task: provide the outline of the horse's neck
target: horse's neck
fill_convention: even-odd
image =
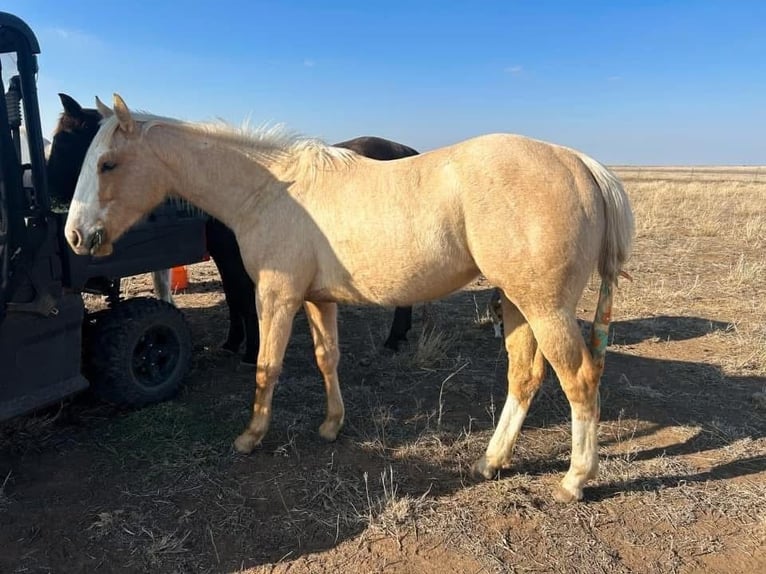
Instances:
[[[164,162],[176,176],[172,191],[176,195],[235,229],[243,213],[251,213],[271,194],[276,193],[279,181],[285,173],[290,158],[275,158],[265,154],[261,156],[227,141],[217,141],[215,135],[170,126],[149,130],[147,139]]]

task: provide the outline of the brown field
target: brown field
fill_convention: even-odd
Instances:
[[[488,286],[479,282],[445,300],[417,309],[409,347],[395,357],[379,351],[392,314],[388,310],[345,307],[341,311],[342,379],[348,423],[335,444],[324,443],[316,434],[324,411],[323,387],[315,367],[305,319],[299,314],[274,404],[273,425],[263,444],[250,456],[235,455],[230,443],[247,421],[253,390],[253,373],[216,349],[226,328],[226,315],[213,264],[192,266],[190,291],[177,297],[195,335],[194,367],[184,390],[176,400],[138,411],[121,413],[84,395],[39,415],[19,418],[0,427],[0,573],[87,572],[390,572],[394,573],[563,572],[766,572],[766,170],[751,168],[622,168],[616,169],[624,177],[637,217],[637,241],[628,270],[634,281],[623,281],[615,300],[613,338],[602,383],[601,472],[578,505],[558,505],[549,494],[567,466],[570,449],[567,405],[553,375],[549,375],[531,410],[517,447],[515,467],[491,482],[475,480],[469,466],[483,452],[504,399],[506,359],[487,319]],[[580,305],[582,319],[592,319],[597,284],[594,279]],[[132,294],[147,294],[151,282],[140,276],[128,285]]]

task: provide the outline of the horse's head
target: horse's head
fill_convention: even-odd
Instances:
[[[88,148],[97,133],[103,115],[96,109],[82,108],[78,102],[64,93],[59,94],[63,106],[63,110],[54,133],[47,164],[47,176],[50,192],[53,197],[67,204],[72,199],[81,167]]]
[[[105,117],[85,156],[67,218],[65,230],[67,240],[75,253],[102,256],[111,254],[113,243],[131,226],[160,203],[171,188],[167,178],[167,168],[143,138],[151,125],[135,119],[121,97],[114,94],[114,111],[100,104],[99,110]]]

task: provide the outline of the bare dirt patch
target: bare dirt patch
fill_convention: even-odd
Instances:
[[[570,449],[567,405],[552,374],[534,403],[517,448],[515,467],[493,481],[478,481],[469,474],[470,464],[483,452],[505,397],[506,360],[485,313],[490,288],[481,281],[443,301],[416,310],[411,342],[399,356],[380,351],[391,316],[390,310],[349,307],[341,309],[342,383],[348,412],[346,427],[333,445],[323,442],[316,433],[324,412],[324,390],[315,367],[305,317],[298,316],[275,401],[273,425],[262,446],[250,457],[234,454],[230,443],[248,419],[254,373],[217,349],[226,329],[226,312],[213,265],[192,266],[190,290],[176,297],[194,331],[195,363],[184,392],[172,401],[138,411],[117,411],[83,395],[51,410],[0,425],[0,572],[506,572],[754,572],[766,570],[766,284],[766,176],[755,170],[621,168],[638,219],[636,250],[628,270],[635,280],[622,283],[615,300],[615,322],[602,385],[601,472],[578,505],[554,504],[549,493],[567,466]],[[580,303],[583,321],[593,318],[596,280]],[[151,281],[142,276],[131,281],[130,294],[149,294]]]

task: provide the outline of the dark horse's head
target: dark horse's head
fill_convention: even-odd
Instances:
[[[362,136],[349,140],[334,144],[333,147],[337,147],[349,149],[359,154],[372,159],[388,161],[416,155],[420,152],[408,146],[386,139],[374,136]]]
[[[66,94],[59,94],[64,109],[54,133],[47,165],[47,176],[51,197],[60,202],[68,203],[72,200],[80,170],[88,148],[98,130],[102,116],[97,109],[89,108],[82,108],[79,103]]]

